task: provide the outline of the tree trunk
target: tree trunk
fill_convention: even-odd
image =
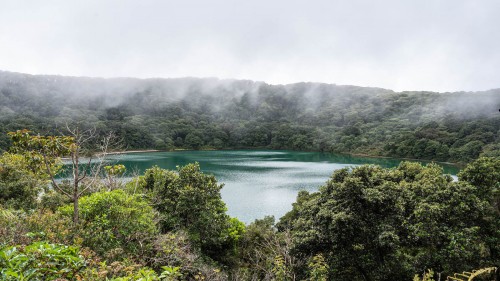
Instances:
[[[359,272],[364,277],[362,278],[366,281],[371,281],[371,278],[367,273],[361,266],[357,265],[356,266],[356,267]]]
[[[79,188],[78,190],[79,180],[79,160],[78,149],[76,149],[73,153],[73,161],[74,165],[73,170],[73,203],[74,207],[73,222],[76,226],[78,224],[79,220],[79,213],[78,198],[79,193],[78,195]]]
[[[79,221],[79,204],[77,195],[75,192],[73,201],[74,208],[73,221],[76,226],[77,225]]]

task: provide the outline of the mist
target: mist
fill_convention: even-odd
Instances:
[[[369,103],[374,99],[381,99],[385,101],[380,106],[390,106],[391,97],[400,96],[418,99],[429,97],[431,102],[427,101],[418,109],[420,114],[432,114],[434,119],[447,114],[473,117],[482,116],[495,116],[500,106],[500,90],[495,90],[476,92],[413,92],[409,91],[397,92],[388,89],[318,83],[298,83],[282,85],[274,85],[259,81],[193,77],[164,79],[160,78],[145,79],[133,78],[104,78],[74,77],[47,75],[35,75],[7,72],[0,72],[0,91],[4,93],[23,94],[30,98],[35,97],[49,100],[64,107],[80,107],[84,104],[102,109],[120,106],[131,102],[139,97],[144,103],[156,108],[183,101],[194,103],[204,101],[205,110],[212,112],[219,112],[226,109],[231,102],[241,102],[243,97],[252,106],[257,107],[267,98],[271,95],[278,96],[285,100],[295,100],[299,106],[305,110],[315,111],[331,104]],[[3,112],[14,112],[20,110],[27,101],[23,101],[20,105],[4,103],[2,107]]]
[[[81,3],[56,0],[47,2],[29,1],[5,1],[0,12],[0,69],[35,74],[58,74],[75,76],[122,77],[213,77],[262,81],[273,84],[292,84],[304,81],[386,88],[398,91],[410,90],[445,91],[473,91],[486,90],[500,87],[500,79],[496,73],[500,65],[500,39],[496,35],[500,20],[496,13],[500,8],[498,1],[403,1],[387,0],[374,2],[365,0],[345,1],[234,1],[220,0],[207,2],[193,1],[176,2],[151,0],[143,1],[87,1]]]

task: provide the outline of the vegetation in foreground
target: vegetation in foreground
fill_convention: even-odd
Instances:
[[[226,214],[226,207],[220,196],[221,186],[213,176],[202,173],[198,164],[190,164],[172,172],[154,166],[125,184],[115,179],[124,171],[119,165],[106,167],[99,182],[88,178],[80,179],[77,203],[70,201],[76,198],[63,194],[76,186],[70,182],[61,183],[60,188],[46,189],[51,176],[47,167],[58,169],[60,162],[56,154],[46,154],[48,148],[70,154],[78,149],[73,139],[29,136],[17,139],[13,133],[13,153],[4,153],[0,158],[0,275],[3,280],[305,280],[436,280],[462,272],[481,268],[484,274],[473,280],[491,280],[499,272],[494,270],[500,263],[500,158],[479,158],[460,172],[458,181],[454,181],[435,164],[424,165],[404,161],[398,168],[386,169],[371,165],[337,170],[320,190],[314,193],[300,192],[292,210],[276,223],[270,216],[246,225]],[[56,146],[70,142],[69,151]],[[75,220],[75,209],[79,215]]]

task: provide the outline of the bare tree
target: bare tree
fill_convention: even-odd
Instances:
[[[70,154],[72,166],[72,189],[69,196],[73,202],[74,208],[73,220],[76,225],[79,219],[79,214],[78,199],[87,191],[94,186],[101,180],[102,170],[111,145],[115,143],[115,138],[112,132],[109,133],[103,137],[98,144],[97,151],[93,150],[96,148],[94,144],[98,138],[95,127],[93,128],[82,131],[77,127],[72,129],[67,124],[66,128],[69,136],[73,138],[74,142],[70,148],[71,154]],[[84,165],[82,167],[82,157],[87,157]]]
[[[9,133],[13,141],[13,147],[18,153],[22,153],[31,162],[38,165],[43,168],[50,179],[55,190],[67,196],[73,203],[74,208],[73,221],[77,225],[79,221],[79,212],[78,199],[87,191],[98,183],[101,179],[103,166],[109,153],[110,148],[118,144],[113,133],[109,133],[100,139],[94,128],[81,131],[79,127],[71,128],[67,124],[66,129],[68,134],[60,136],[31,136],[29,130],[20,130],[15,132]],[[59,173],[57,167],[60,162],[60,157],[69,156],[71,163],[71,170],[72,176],[70,188],[65,187],[56,180],[56,175]]]

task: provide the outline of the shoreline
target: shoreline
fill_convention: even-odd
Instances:
[[[331,154],[337,154],[362,157],[378,159],[385,159],[404,160],[424,162],[433,163],[444,164],[454,166],[461,168],[467,164],[461,163],[447,162],[439,161],[424,159],[410,158],[396,157],[366,154],[362,153],[334,152],[311,151],[291,150],[281,150],[282,151],[305,152],[317,152]],[[216,151],[239,150],[264,150],[281,151],[279,150],[266,148],[240,148],[218,149],[211,148],[205,149],[197,149],[199,150],[178,148],[173,150],[164,150],[148,149],[140,150],[120,151],[108,152],[107,155],[131,154],[136,153],[166,152],[171,152],[194,151]]]
[[[467,164],[462,163],[448,162],[439,161],[424,159],[411,158],[399,157],[384,156],[376,155],[372,155],[360,153],[339,153],[353,156],[357,156],[371,158],[393,159],[409,160],[414,161],[424,162],[435,163],[443,164],[460,167],[463,167]]]
[[[279,151],[302,152],[314,152],[330,154],[336,154],[348,156],[359,157],[371,158],[376,159],[385,159],[402,160],[415,161],[427,163],[434,163],[447,165],[456,167],[461,169],[467,165],[467,163],[455,162],[448,162],[425,159],[412,158],[398,157],[377,155],[373,155],[362,153],[336,152],[331,152],[308,150],[301,150],[273,149],[262,147],[253,147],[225,148],[219,149],[208,147],[207,148],[197,149],[178,148],[171,150],[145,149],[128,150],[120,151],[114,151],[106,153],[106,156],[111,155],[129,154],[138,153],[168,152],[196,151],[219,151],[242,150],[248,150],[253,151],[262,150]],[[62,157],[60,160],[67,161],[72,159],[68,157]],[[101,155],[101,152],[96,155]]]
[[[142,153],[157,152],[161,152],[164,150],[147,149],[145,150],[139,150],[121,151],[117,151],[107,152],[105,155],[105,156],[112,155],[129,154],[136,153]],[[60,159],[64,161],[68,161],[72,159],[69,157],[61,157]],[[102,156],[103,153],[98,153],[94,155],[101,156]],[[82,158],[89,158],[86,156]]]
[[[146,149],[144,150],[139,150],[121,151],[117,151],[107,152],[106,155],[116,155],[123,154],[140,153],[158,152],[162,152],[164,150]],[[102,153],[101,153],[97,155],[102,155]]]

